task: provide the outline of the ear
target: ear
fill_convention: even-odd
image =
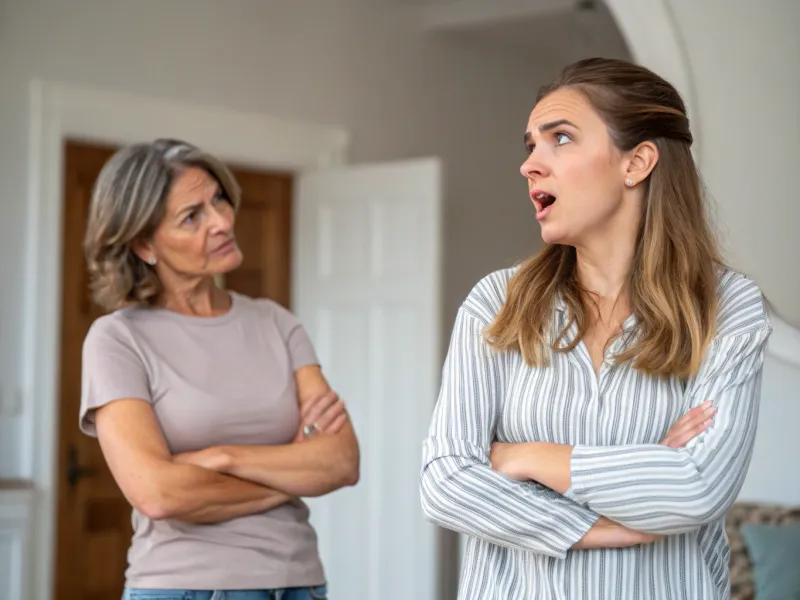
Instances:
[[[138,239],[132,242],[131,249],[140,260],[149,264],[155,264],[151,261],[157,260],[151,243]]]
[[[659,158],[659,154],[657,146],[652,141],[645,141],[633,148],[629,153],[625,175],[627,187],[631,187],[645,180],[650,174],[657,163]]]

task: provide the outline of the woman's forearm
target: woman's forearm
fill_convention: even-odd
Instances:
[[[569,445],[541,442],[533,442],[525,445],[529,454],[528,467],[528,477],[562,494],[566,493],[571,486],[571,458],[573,447]]]
[[[490,459],[493,468],[515,479],[522,481],[531,480],[539,483],[563,495],[571,486],[571,462],[572,446],[545,442],[529,442],[527,443],[493,443],[491,448]]]
[[[337,435],[323,435],[301,443],[272,446],[225,446],[218,449],[220,455],[219,472],[257,483],[283,492],[292,496],[305,496],[310,497],[324,495],[342,487],[356,484],[359,476],[359,457],[358,446],[349,424]]]
[[[253,483],[188,464],[167,463],[156,470],[154,492],[141,500],[137,508],[150,517],[156,519],[171,519],[194,523],[215,523],[270,510],[290,500],[290,495]]]
[[[572,549],[589,549],[620,548],[652,543],[659,540],[662,536],[655,535],[633,530],[601,516],[592,526],[582,539],[574,545]]]

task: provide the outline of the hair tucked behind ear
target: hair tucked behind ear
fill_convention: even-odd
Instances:
[[[690,150],[692,138],[684,104],[674,87],[648,69],[620,60],[588,59],[567,67],[555,82],[539,91],[537,102],[557,89],[568,87],[582,92],[606,124],[615,145],[624,152],[649,139],[658,148],[659,160],[646,181],[642,220],[627,289],[632,310],[637,317],[637,336],[616,360],[632,362],[635,368],[652,375],[675,375],[686,378],[696,374],[706,349],[716,329],[718,269],[723,266],[715,236],[711,230],[699,177]],[[569,351],[583,338],[589,326],[589,315],[577,280],[575,248],[552,244],[519,267],[509,283],[506,303],[486,331],[487,341],[496,349],[517,349],[530,366],[548,365],[549,351]],[[553,309],[559,296],[569,309],[570,321],[553,341],[551,334]],[[574,321],[580,333],[568,344],[563,344],[564,336]]]

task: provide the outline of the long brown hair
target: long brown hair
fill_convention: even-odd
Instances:
[[[650,375],[674,375],[685,378],[695,375],[716,327],[718,269],[723,265],[716,238],[710,226],[700,180],[691,152],[692,137],[684,103],[673,86],[646,68],[619,60],[593,58],[569,65],[554,82],[539,91],[536,102],[558,89],[569,87],[583,94],[607,126],[612,141],[620,151],[628,151],[645,141],[653,142],[660,156],[646,182],[642,219],[626,290],[637,321],[637,330],[631,342],[616,358],[617,362],[631,361],[634,367]],[[548,365],[549,351],[564,352],[576,347],[591,325],[584,293],[577,279],[575,247],[549,244],[537,255],[520,264],[509,283],[506,302],[486,332],[487,342],[496,349],[517,349],[531,367]],[[568,308],[569,322],[552,340],[554,306],[559,296]],[[564,338],[574,322],[579,334],[567,344]]]

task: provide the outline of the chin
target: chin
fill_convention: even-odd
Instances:
[[[541,228],[541,236],[543,241],[547,244],[564,244],[568,243],[568,236],[563,230],[563,229],[553,224],[543,224]]]
[[[215,274],[225,274],[236,269],[242,264],[243,258],[241,251],[237,249],[224,256],[219,258],[214,266],[214,270]]]

